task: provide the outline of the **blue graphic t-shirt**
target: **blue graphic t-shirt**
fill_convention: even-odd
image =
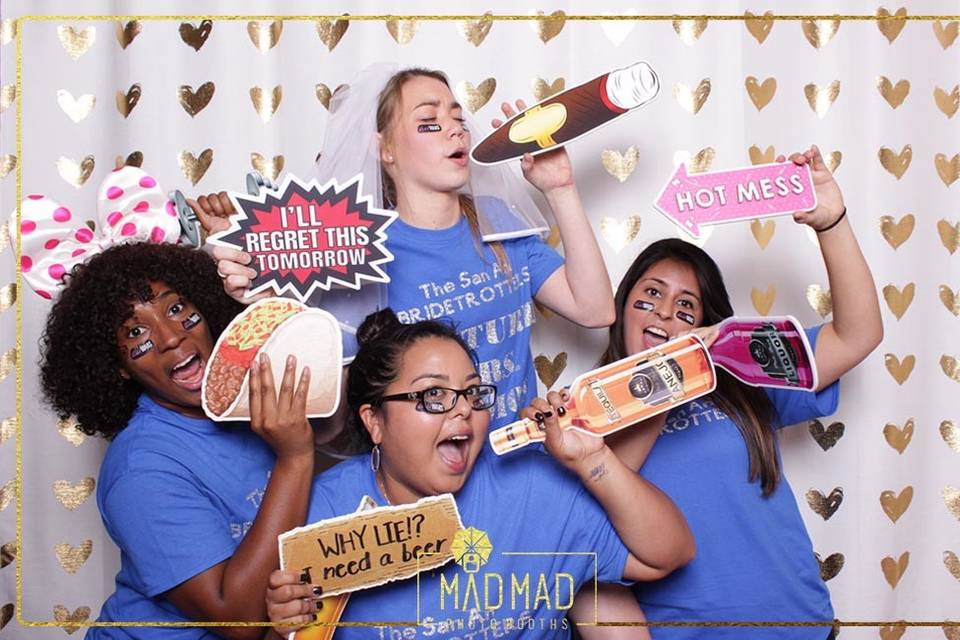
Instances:
[[[635,584],[634,591],[643,610],[650,621],[830,621],[834,616],[828,591],[820,576],[819,567],[792,490],[785,477],[771,496],[764,498],[759,482],[747,483],[748,453],[738,426],[708,398],[691,401],[671,411],[662,431],[640,473],[665,492],[684,513],[697,543],[696,559],[659,581]],[[783,639],[824,640],[830,627],[783,627],[769,628],[721,627],[656,627],[652,629],[653,639]],[[839,399],[839,382],[817,393],[766,388],[778,415],[778,428],[834,413]],[[814,347],[820,327],[806,330],[810,343]]]
[[[106,529],[121,551],[121,568],[116,578],[116,591],[104,602],[99,621],[148,621],[181,622],[190,620],[161,594],[231,557],[255,519],[276,457],[265,442],[244,425],[215,423],[206,419],[189,418],[161,406],[142,393],[133,417],[111,444],[102,464],[97,485],[97,502]],[[209,628],[90,627],[86,638],[216,638]]]
[[[342,622],[411,622],[410,626],[339,627],[336,632],[337,640],[356,638],[564,638],[570,635],[569,625],[564,616],[580,586],[596,577],[601,582],[621,582],[628,552],[600,506],[575,476],[568,473],[541,450],[528,449],[502,459],[484,448],[463,488],[455,497],[463,525],[485,531],[493,551],[475,574],[451,561],[438,570],[422,572],[418,578],[411,578],[351,594]],[[388,504],[376,485],[368,454],[353,457],[317,477],[312,490],[308,522],[354,513],[363,495],[370,495],[380,506]]]
[[[509,262],[511,273],[506,275],[500,268],[495,255],[487,244],[475,241],[466,218],[462,217],[457,224],[447,229],[431,230],[414,227],[397,218],[389,227],[387,246],[396,259],[385,266],[391,281],[388,286],[388,302],[402,322],[410,323],[422,320],[445,318],[453,321],[469,346],[476,350],[480,362],[478,371],[485,383],[496,384],[498,391],[497,403],[491,410],[491,430],[515,421],[517,412],[528,404],[537,394],[537,381],[529,344],[534,315],[533,297],[542,285],[563,263],[562,257],[537,237],[526,237],[501,241]]]

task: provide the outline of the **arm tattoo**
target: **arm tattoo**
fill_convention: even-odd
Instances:
[[[601,464],[593,468],[590,472],[589,476],[591,480],[595,482],[600,480],[607,475],[608,475],[608,471],[605,464],[601,462]]]

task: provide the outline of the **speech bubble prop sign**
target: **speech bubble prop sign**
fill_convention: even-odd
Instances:
[[[297,571],[312,584],[321,585],[325,596],[347,593],[411,577],[422,571],[442,566],[454,557],[451,547],[456,532],[463,528],[455,500],[450,493],[424,498],[414,504],[380,508],[325,520],[286,532],[279,537],[281,564],[283,568]]]
[[[251,265],[259,274],[252,282],[248,296],[268,289],[279,295],[288,291],[304,302],[317,287],[328,292],[334,285],[358,290],[364,282],[389,282],[381,266],[394,258],[384,245],[386,228],[398,215],[394,212],[375,208],[371,198],[363,194],[361,173],[342,185],[333,179],[321,187],[314,179],[305,183],[289,173],[276,192],[264,189],[257,195],[229,193],[238,213],[230,217],[231,227],[207,238],[212,243],[243,250],[253,257]]]
[[[754,166],[716,172],[688,174],[686,164],[681,164],[664,186],[655,203],[655,207],[693,237],[698,238],[700,226],[789,214],[813,209],[818,205],[809,166],[786,162]]]

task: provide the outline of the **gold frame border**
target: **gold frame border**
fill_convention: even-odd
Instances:
[[[23,151],[22,140],[23,23],[32,22],[120,21],[125,20],[156,21],[185,21],[208,20],[231,21],[269,20],[302,21],[332,20],[365,21],[412,20],[423,21],[453,21],[474,20],[497,21],[623,21],[647,22],[671,20],[743,21],[754,19],[793,22],[809,20],[933,22],[960,20],[960,15],[944,14],[891,15],[881,16],[871,14],[755,15],[709,14],[616,15],[567,14],[555,17],[551,15],[494,14],[381,15],[68,15],[26,15],[14,19],[16,62],[16,209],[18,226],[21,220]],[[22,512],[22,393],[23,371],[22,332],[23,310],[22,277],[19,267],[21,256],[21,238],[18,232],[16,242],[15,281],[17,285],[16,318],[16,333],[17,365],[15,406],[17,419],[15,444],[16,532],[17,546],[15,604],[17,624],[26,627],[273,627],[268,622],[201,622],[179,623],[152,621],[99,622],[89,620],[67,623],[50,620],[32,621],[22,617],[23,589],[22,561],[23,557]],[[960,621],[843,621],[839,620],[811,622],[725,621],[695,622],[596,622],[589,626],[668,627],[876,627],[887,626],[960,628]],[[405,624],[338,623],[334,626],[410,626]]]

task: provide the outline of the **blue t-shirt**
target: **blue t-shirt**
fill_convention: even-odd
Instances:
[[[708,398],[695,400],[671,411],[661,433],[642,468],[641,474],[664,491],[684,513],[697,543],[696,559],[659,581],[635,584],[634,590],[640,605],[650,621],[828,621],[834,618],[828,590],[820,576],[819,567],[793,493],[784,476],[772,495],[764,499],[759,482],[747,483],[748,457],[746,446],[737,425]],[[653,639],[739,638],[822,639],[829,634],[829,627],[781,627],[769,628],[721,627],[652,627]],[[779,418],[776,428],[834,413],[839,399],[839,383],[834,383],[818,393],[765,388]],[[811,346],[815,345],[819,327],[806,330]]]
[[[190,620],[161,594],[232,556],[255,518],[276,458],[269,446],[246,426],[234,423],[218,424],[206,419],[189,418],[161,406],[143,393],[131,420],[110,445],[100,470],[96,499],[106,529],[121,551],[121,568],[116,578],[116,591],[104,602],[99,621],[148,621],[181,622]],[[91,627],[86,638],[215,638],[208,628]]]
[[[340,627],[336,632],[337,640],[356,638],[482,638],[486,637],[569,638],[569,623],[563,618],[580,586],[596,577],[601,582],[621,582],[628,553],[600,505],[576,478],[541,451],[529,449],[501,459],[485,448],[456,500],[463,525],[485,531],[493,548],[487,560],[473,575],[454,562],[419,575],[419,626]],[[363,495],[371,496],[380,505],[388,504],[376,485],[368,454],[354,457],[319,475],[313,486],[308,522],[355,512]],[[353,593],[341,621],[382,622],[417,621],[418,589],[416,577]],[[580,552],[561,556],[554,552]],[[502,605],[485,611],[485,605]],[[476,591],[470,589],[471,574]],[[537,555],[515,555],[518,551]]]
[[[495,384],[498,390],[497,404],[491,409],[491,430],[515,421],[517,412],[528,404],[537,394],[537,381],[530,349],[531,326],[535,320],[533,297],[545,281],[563,264],[563,259],[536,236],[501,241],[512,272],[508,275],[502,271],[490,246],[475,239],[464,216],[457,224],[447,229],[431,230],[414,227],[397,218],[389,227],[387,246],[396,259],[385,266],[391,281],[388,286],[388,302],[402,322],[409,323],[427,319],[447,318],[453,320],[468,345],[476,350],[479,360],[478,372],[486,383]]]

